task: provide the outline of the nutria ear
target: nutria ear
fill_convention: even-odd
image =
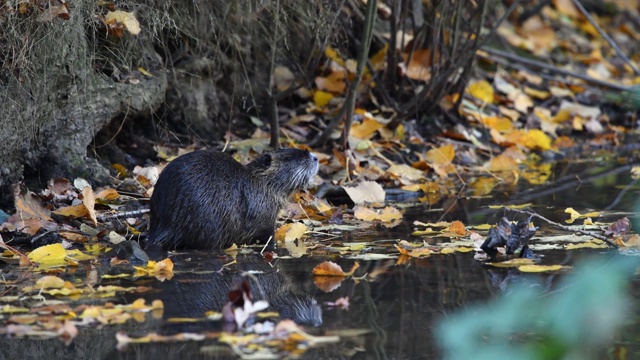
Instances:
[[[272,158],[272,154],[270,153],[266,153],[252,161],[254,162],[262,168],[266,169],[270,167],[271,166]]]

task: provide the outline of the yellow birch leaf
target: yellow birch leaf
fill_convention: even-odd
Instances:
[[[28,259],[41,265],[54,265],[63,264],[66,256],[66,252],[64,248],[61,244],[53,244],[49,245],[43,246],[37,248],[27,255]]]
[[[494,95],[494,90],[491,84],[485,80],[482,80],[471,83],[467,89],[467,91],[469,94],[477,99],[482,101],[486,103],[493,103]]]
[[[317,107],[323,107],[327,105],[332,99],[333,98],[333,94],[323,91],[319,90],[314,93],[314,102]]]

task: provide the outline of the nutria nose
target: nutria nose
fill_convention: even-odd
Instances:
[[[313,162],[318,162],[318,158],[314,153],[310,153],[310,156]]]

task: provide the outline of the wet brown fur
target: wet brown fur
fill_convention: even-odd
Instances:
[[[245,166],[236,161],[228,154],[210,150],[197,151],[181,156],[170,163],[161,174],[155,186],[151,201],[149,242],[170,249],[184,248],[193,249],[215,249],[226,248],[234,244],[265,243],[274,233],[277,214],[282,207],[295,191],[306,188],[318,169],[318,158],[310,152],[296,149],[283,149],[275,152],[264,154]]]

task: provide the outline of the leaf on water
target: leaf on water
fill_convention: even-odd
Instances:
[[[592,240],[587,242],[575,244],[566,244],[563,249],[570,250],[588,248],[600,249],[604,249],[609,248],[608,244],[601,240],[595,239]]]
[[[631,223],[627,217],[623,217],[612,224],[606,229],[604,233],[608,236],[612,235],[616,236],[625,234],[630,231],[631,227]]]
[[[395,221],[402,219],[402,213],[397,209],[393,207],[388,206],[381,210],[377,211],[376,210],[360,206],[356,206],[354,209],[354,217],[359,220],[368,221],[381,221],[387,223]]]
[[[374,203],[384,203],[385,196],[385,192],[381,185],[374,181],[363,181],[354,187],[343,186],[343,188],[347,193],[351,199],[355,204]]]
[[[340,287],[341,284],[344,279],[343,277],[331,276],[313,276],[314,285],[318,288],[327,293],[331,292]]]
[[[79,333],[78,329],[73,322],[65,320],[62,326],[58,329],[57,333],[60,338],[67,346],[71,344],[72,341],[76,338]]]
[[[564,212],[570,214],[570,219],[565,221],[567,222],[565,223],[571,224],[577,219],[582,218],[595,217],[599,217],[601,213],[597,212],[590,212],[585,214],[581,214],[576,211],[571,207],[568,208],[566,208]]]
[[[353,275],[355,271],[359,266],[359,262],[355,262],[350,271],[348,272],[344,272],[339,265],[333,262],[327,261],[319,264],[313,269],[313,275],[330,276],[342,276],[344,277]]]
[[[456,234],[464,236],[467,232],[465,227],[463,223],[461,221],[455,220],[457,221],[453,221],[449,229],[449,231],[450,231]]]
[[[290,227],[287,231],[283,239],[287,242],[296,240],[302,238],[307,230],[308,230],[306,225],[300,222],[296,222],[298,223],[292,223]]]
[[[636,234],[635,234],[625,242],[620,238],[616,239],[616,242],[619,246],[624,247],[640,247],[640,235]]]
[[[486,263],[486,264],[491,266],[503,268],[518,267],[526,265],[533,265],[534,263],[534,259],[517,258],[516,259],[512,259],[507,261],[499,262],[492,262]]]
[[[532,264],[534,265],[523,265],[518,267],[518,270],[522,272],[527,272],[531,273],[536,272],[545,272],[562,270],[571,268],[570,266],[556,265],[538,265]]]
[[[59,289],[63,287],[65,283],[66,282],[62,279],[56,276],[44,276],[39,279],[35,282],[35,287],[41,289]]]

